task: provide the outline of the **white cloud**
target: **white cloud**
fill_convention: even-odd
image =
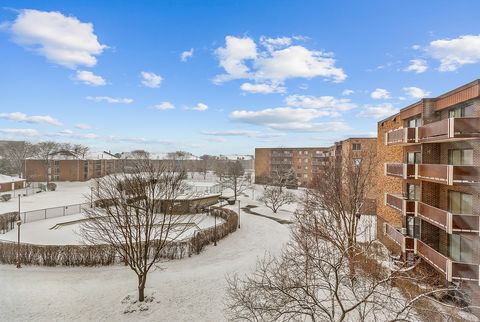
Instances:
[[[76,17],[70,16],[66,16],[59,12],[48,12],[29,9],[22,9],[14,22],[9,25],[9,29],[13,35],[13,39],[17,44],[32,49],[54,63],[65,66],[70,68],[74,68],[79,65],[89,66],[93,66],[97,64],[96,56],[100,55],[107,46],[99,43],[97,37],[94,33],[93,24],[79,21]]]
[[[18,112],[13,112],[11,113],[0,113],[0,119],[10,120],[11,121],[31,123],[38,124],[47,124],[57,126],[61,125],[61,123],[56,119],[48,115],[38,115],[30,116],[24,113]]]
[[[429,92],[417,87],[404,87],[403,89],[406,95],[412,98],[417,99],[421,99],[429,96],[430,94],[430,92]]]
[[[14,135],[29,137],[35,137],[39,136],[39,132],[37,130],[33,129],[24,129],[14,128],[16,129],[8,128],[0,128],[0,133]]]
[[[272,51],[279,48],[285,47],[291,45],[292,41],[292,38],[288,37],[283,37],[271,38],[263,36],[261,37],[260,38],[260,42],[267,50]]]
[[[376,119],[378,119],[386,117],[395,114],[398,110],[390,103],[382,103],[384,104],[376,105],[365,105],[364,108],[357,116],[364,117],[372,117]]]
[[[214,78],[214,82],[219,83],[235,79],[250,79],[262,82],[267,81],[280,83],[291,78],[308,78],[321,77],[336,82],[340,82],[346,80],[347,76],[342,69],[335,66],[336,62],[332,54],[319,51],[310,50],[302,46],[296,45],[291,45],[292,39],[286,37],[274,38],[269,38],[261,37],[260,42],[268,50],[258,51],[256,43],[251,38],[247,37],[240,38],[228,35],[225,39],[225,47],[221,47],[216,50],[216,54],[219,60],[219,65],[225,70],[225,74],[218,75]]]
[[[385,89],[380,88],[376,88],[371,94],[371,97],[374,99],[390,99],[390,92]]]
[[[219,65],[224,69],[227,74],[217,75],[214,80],[217,83],[234,79],[249,78],[249,68],[245,65],[245,60],[257,59],[257,48],[255,43],[251,38],[247,37],[240,38],[231,36],[226,36],[225,41],[226,43],[225,47],[217,48],[215,52],[219,60]]]
[[[341,95],[343,96],[347,96],[351,95],[355,93],[355,91],[350,89],[345,89],[344,92],[343,90]]]
[[[91,126],[87,124],[79,123],[78,125],[77,123],[75,127],[79,129],[86,130],[86,129],[90,129],[92,128]]]
[[[153,106],[154,109],[161,110],[168,110],[175,109],[175,106],[171,103],[167,101],[166,101],[159,104]]]
[[[305,108],[322,109],[327,112],[334,116],[338,116],[340,111],[345,111],[358,107],[350,99],[344,98],[338,99],[332,96],[323,96],[317,97],[305,95],[289,95],[285,100],[287,105],[301,108]]]
[[[248,83],[243,83],[241,86],[242,91],[252,93],[268,94],[275,93],[284,93],[286,92],[286,88],[278,83],[258,83],[254,84],[250,83],[246,82]]]
[[[156,88],[160,87],[161,83],[163,79],[161,76],[156,74],[152,72],[148,72],[142,71],[141,74],[142,79],[141,83],[145,86],[151,88]]]
[[[409,72],[414,72],[418,74],[425,72],[428,68],[428,66],[426,60],[420,59],[412,59],[414,60],[410,60],[410,65],[405,68],[404,71]]]
[[[90,96],[87,96],[86,99],[89,100],[97,102],[105,102],[115,104],[117,103],[122,104],[129,104],[133,102],[133,99],[127,98],[115,98],[107,96],[98,96],[94,97]]]
[[[187,51],[183,51],[180,56],[180,58],[182,62],[186,62],[188,59],[192,58],[194,53],[194,49],[192,47],[191,49]]]
[[[204,111],[208,109],[208,106],[206,104],[202,103],[198,103],[195,107],[191,108],[194,110],[199,111]]]
[[[77,70],[74,80],[77,80],[82,82],[85,84],[93,86],[102,86],[106,85],[106,83],[105,79],[98,75],[96,75],[93,73],[94,72]]]
[[[463,65],[470,64],[474,64],[480,62],[480,35],[465,35],[452,39],[441,39],[430,42],[429,46],[425,49],[431,57],[440,61],[439,71],[454,71]]]
[[[229,137],[233,136],[237,137],[261,138],[276,138],[285,136],[285,134],[283,133],[265,133],[257,131],[241,130],[229,130],[225,131],[203,131],[202,134],[213,136],[218,136],[222,137],[225,136]]]

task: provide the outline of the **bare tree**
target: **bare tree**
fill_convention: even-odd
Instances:
[[[189,224],[193,221],[193,215],[176,215],[174,206],[185,187],[183,179],[184,175],[181,171],[166,165],[154,166],[147,160],[137,162],[135,170],[128,174],[120,173],[107,176],[97,180],[98,189],[94,190],[93,198],[97,200],[97,204],[102,204],[102,208],[90,209],[86,211],[86,219],[83,223],[80,230],[81,235],[88,243],[111,245],[123,260],[138,277],[138,300],[143,302],[145,297],[144,292],[148,274],[152,267],[161,261],[163,252],[168,245],[180,239],[188,237]]]
[[[217,168],[216,174],[219,178],[220,182],[224,188],[228,188],[232,190],[234,194],[235,202],[237,199],[238,195],[245,191],[250,185],[250,181],[249,177],[245,175],[245,171],[241,163],[237,160],[238,161],[228,161],[224,163],[222,167]]]
[[[357,243],[357,237],[365,233],[366,228],[359,225],[363,208],[372,188],[372,182],[375,169],[375,156],[363,152],[360,159],[358,154],[355,159],[349,154],[337,159],[332,159],[317,176],[308,190],[302,203],[303,210],[306,214],[318,216],[319,224],[319,229],[318,233],[321,238],[335,245],[343,253],[350,254],[349,259],[354,256]]]
[[[400,283],[418,283],[423,282],[409,275],[413,267],[391,266],[387,268],[381,263],[386,261],[385,254],[375,247],[382,244],[370,243],[356,249],[357,276],[355,280],[350,279],[350,265],[349,254],[338,248],[336,244],[323,239],[319,233],[320,217],[297,213],[292,231],[292,238],[278,258],[267,256],[258,262],[257,267],[253,274],[242,277],[235,275],[228,278],[227,317],[229,321],[399,321],[418,320],[417,304],[422,300],[430,301],[428,295],[452,290],[448,288],[439,289],[427,288],[416,294],[403,293],[393,285]],[[426,307],[435,310],[431,304]]]
[[[296,201],[295,195],[286,189],[286,186],[290,186],[288,181],[290,173],[286,168],[284,171],[273,171],[271,175],[267,180],[270,184],[265,184],[264,187],[263,196],[259,198],[259,201],[263,202],[265,205],[275,213],[276,213],[281,206],[285,205],[290,204]]]
[[[208,155],[205,154],[205,155],[200,156],[200,160],[198,164],[199,165],[198,168],[199,172],[203,174],[203,178],[206,179],[206,174],[207,176],[208,171],[212,169],[216,158],[214,156]]]
[[[2,172],[4,171],[10,174],[16,174],[24,177],[24,163],[26,159],[35,155],[35,146],[29,142],[25,141],[11,141],[6,144],[3,150],[2,155],[3,160],[5,160],[5,168]]]
[[[59,150],[63,148],[63,145],[59,143],[52,141],[44,141],[36,144],[35,145],[35,153],[38,158],[44,161],[45,173],[47,187],[50,180],[50,173],[49,175],[50,163],[51,159],[54,153],[59,151]]]

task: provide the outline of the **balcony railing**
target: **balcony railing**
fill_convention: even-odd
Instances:
[[[452,261],[446,256],[437,251],[433,248],[420,240],[415,239],[414,243],[415,253],[418,255],[431,265],[441,272],[445,276],[448,281],[451,281],[452,275]]]
[[[384,223],[384,235],[386,236],[394,242],[401,247],[402,253],[404,253],[407,251],[413,251],[414,249],[414,239],[404,235],[400,232],[394,227],[388,223]]]
[[[445,210],[437,208],[422,202],[418,202],[417,208],[416,215],[426,221],[444,230],[451,235],[454,232],[480,232],[480,218],[478,215],[464,214],[453,214]]]
[[[458,280],[466,280],[480,282],[479,269],[479,264],[457,262],[442,254],[421,240],[415,239],[414,242],[414,252],[444,275],[447,281]]]
[[[435,164],[419,164],[416,170],[416,177],[422,180],[451,185],[456,184],[471,184],[480,183],[480,166],[455,165]]]
[[[418,142],[426,142],[448,140],[458,138],[467,138],[480,137],[480,117],[462,117],[460,118],[450,118],[427,124],[418,128]]]
[[[385,175],[399,177],[405,179],[411,178],[415,178],[415,166],[414,164],[392,163],[386,163],[385,166]]]
[[[272,157],[283,157],[290,158],[294,155],[290,152],[272,152]]]
[[[386,133],[386,136],[385,141],[386,145],[391,145],[402,144],[415,143],[416,141],[416,129],[414,128],[400,128]]]
[[[409,200],[398,194],[394,194],[386,193],[385,196],[385,205],[389,206],[401,212],[404,216],[409,215],[414,215],[415,211],[415,201],[413,200]]]

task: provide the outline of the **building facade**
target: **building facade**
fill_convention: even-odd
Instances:
[[[68,151],[59,151],[51,155],[48,160],[38,159],[33,158],[25,160],[24,165],[27,182],[43,182],[48,181],[52,182],[57,181],[86,181],[93,178],[97,178],[123,170],[123,161],[107,152],[90,153],[84,156],[80,156]]]
[[[463,284],[479,286],[480,208],[480,82],[477,80],[434,98],[427,98],[404,108],[398,113],[378,123],[378,154],[377,235],[390,248],[408,258],[419,257],[438,272],[441,279],[446,282],[459,282]]]
[[[376,138],[351,138],[337,142],[333,145],[329,147],[310,147],[302,148],[298,147],[290,148],[255,148],[255,183],[262,184],[267,182],[276,172],[281,171],[285,172],[291,169],[295,172],[298,179],[298,184],[305,187],[310,185],[319,173],[324,170],[325,166],[332,162],[342,162],[347,160],[353,162],[356,158],[360,159],[368,155],[376,155],[377,142]]]

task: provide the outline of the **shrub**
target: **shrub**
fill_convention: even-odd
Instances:
[[[48,183],[47,185],[47,189],[50,191],[55,191],[57,186],[55,183]]]
[[[5,202],[9,201],[11,198],[11,194],[4,194],[0,196],[0,199]]]

